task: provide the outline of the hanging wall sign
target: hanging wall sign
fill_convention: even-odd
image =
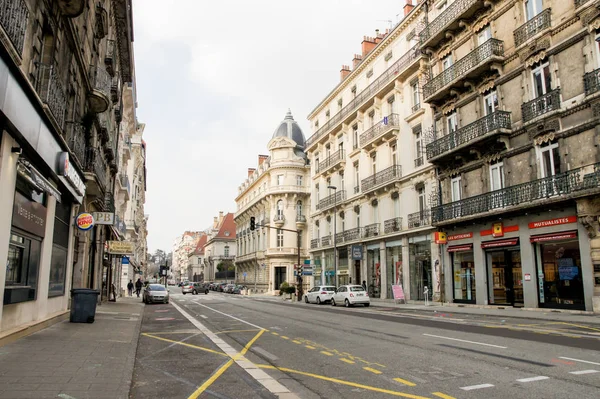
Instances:
[[[83,231],[87,231],[91,229],[94,225],[94,216],[90,213],[80,213],[76,218],[75,220],[75,224],[78,229]]]

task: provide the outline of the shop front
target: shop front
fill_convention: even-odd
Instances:
[[[388,299],[393,298],[392,285],[398,285],[403,286],[402,254],[402,240],[395,241],[390,241],[386,242],[386,256],[387,296]]]
[[[446,280],[446,290],[452,293],[452,302],[459,303],[522,307],[532,308],[536,307],[578,310],[592,310],[593,283],[593,269],[591,261],[589,240],[576,215],[576,210],[572,208],[546,214],[516,217],[503,221],[465,227],[451,227],[453,233],[448,235],[444,250],[445,262],[452,277]]]
[[[367,289],[369,294],[372,298],[381,298],[381,263],[380,244],[378,243],[376,244],[371,244],[366,247],[367,251],[367,267],[368,285]]]
[[[425,287],[427,287],[428,297],[431,300],[433,291],[432,269],[431,256],[431,242],[430,235],[424,235],[409,238],[409,247],[410,299],[415,300],[425,300]]]
[[[344,285],[350,284],[350,275],[348,265],[349,267],[349,252],[348,247],[344,246],[338,248],[338,282],[339,286]]]

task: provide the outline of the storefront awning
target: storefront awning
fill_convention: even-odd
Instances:
[[[448,246],[447,251],[450,252],[455,252],[468,251],[472,250],[473,246],[472,242],[471,244],[459,245]]]
[[[577,230],[572,231],[553,233],[531,236],[530,240],[532,243],[549,241],[553,241],[569,239],[577,238]]]
[[[481,243],[481,248],[484,249],[501,247],[514,246],[518,244],[519,238],[512,238],[510,239],[496,240],[490,241],[486,241]]]

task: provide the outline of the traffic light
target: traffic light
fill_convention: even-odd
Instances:
[[[253,231],[254,231],[256,227],[255,224],[255,217],[250,217],[250,230]]]
[[[302,276],[303,274],[303,266],[301,263],[298,267],[297,272],[298,270],[298,276]]]

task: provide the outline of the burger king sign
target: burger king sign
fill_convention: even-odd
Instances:
[[[90,213],[82,213],[77,216],[75,221],[76,225],[77,228],[83,231],[87,231],[91,229],[94,225],[95,221],[93,215]]]

